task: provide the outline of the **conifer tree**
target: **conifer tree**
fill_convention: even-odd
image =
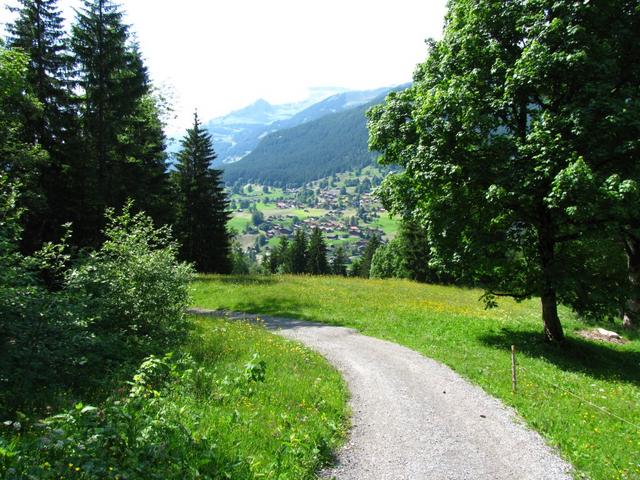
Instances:
[[[279,243],[272,251],[268,259],[269,261],[269,269],[271,273],[290,273],[290,247],[288,238],[284,236],[280,238]]]
[[[56,0],[19,0],[20,7],[10,9],[18,14],[17,20],[8,27],[9,32],[8,47],[20,49],[29,56],[27,80],[31,90],[41,105],[41,110],[26,118],[29,140],[42,146],[49,151],[56,141],[60,141],[61,131],[65,125],[62,111],[69,108],[68,83],[68,72],[70,65],[70,58],[66,49],[63,22]]]
[[[314,275],[322,275],[330,273],[327,259],[327,249],[325,241],[319,228],[315,227],[310,237],[308,253],[308,272]]]
[[[341,245],[337,247],[337,248],[332,261],[331,270],[334,275],[347,276],[347,270],[346,265],[347,261],[347,257],[345,253],[344,247]]]
[[[169,177],[166,171],[165,140],[147,71],[137,45],[132,39],[127,25],[123,23],[123,13],[118,5],[110,0],[83,0],[83,8],[79,10],[72,31],[71,47],[75,56],[77,84],[80,88],[80,116],[85,149],[81,175],[82,185],[77,185],[77,189],[86,193],[83,206],[86,235],[91,237],[100,225],[103,209],[108,206],[117,208],[125,204],[129,198],[133,199],[137,208],[146,210],[158,223],[170,222],[168,199]]]
[[[203,129],[196,112],[194,116],[194,126],[190,128],[181,143],[182,148],[178,155],[177,172],[177,185],[179,192],[179,216],[177,226],[177,235],[182,244],[182,255],[185,260],[194,262],[199,271],[213,273],[227,273],[231,270],[230,257],[230,237],[226,226],[229,219],[228,202],[221,180],[222,171],[212,168],[212,163],[216,157],[213,148],[211,136]]]
[[[91,167],[90,178],[98,196],[97,201],[99,205],[114,205],[114,186],[117,170],[115,148],[121,120],[130,115],[138,99],[148,91],[146,72],[138,65],[132,65],[133,58],[127,48],[128,28],[123,22],[123,14],[115,4],[109,0],[84,0],[82,9],[78,11],[76,21],[72,29],[72,46],[76,61],[78,85],[82,90],[81,114],[84,138]]]
[[[28,55],[27,86],[39,103],[40,108],[21,111],[24,118],[24,141],[39,145],[48,155],[47,160],[39,164],[32,173],[34,181],[22,197],[26,202],[26,212],[24,219],[23,249],[30,251],[37,249],[45,241],[56,239],[60,225],[69,220],[69,165],[71,161],[75,130],[75,117],[71,100],[69,76],[70,62],[62,19],[56,0],[19,0],[19,7],[10,9],[18,14],[14,23],[8,26],[9,35],[8,46],[15,49],[20,49]]]
[[[429,270],[429,255],[430,245],[425,230],[416,222],[409,219],[406,219],[401,222],[400,231],[398,236],[400,247],[400,251],[403,261],[403,270],[407,272],[408,278],[420,282],[426,282],[431,280],[435,280],[435,275]]]
[[[380,247],[381,243],[380,238],[374,234],[369,241],[366,246],[363,255],[359,268],[358,275],[365,278],[369,278],[372,260],[376,250]]]
[[[291,273],[298,274],[304,273],[307,271],[308,255],[308,242],[305,233],[303,229],[298,229],[295,233],[290,249]]]

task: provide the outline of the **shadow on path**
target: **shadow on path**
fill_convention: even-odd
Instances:
[[[284,319],[282,316],[273,316],[266,314],[245,313],[225,310],[209,310],[195,307],[188,309],[187,313],[194,315],[208,317],[227,318],[225,319],[246,321],[261,324],[270,329],[275,330],[294,330],[300,328],[310,327],[325,328],[336,328],[336,325],[334,325],[289,317]],[[277,315],[287,315],[279,310]],[[355,332],[355,329],[347,329]],[[296,314],[290,313],[288,315],[294,315]]]

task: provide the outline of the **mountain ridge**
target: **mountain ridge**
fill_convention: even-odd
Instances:
[[[378,153],[368,151],[368,132],[366,124],[366,111],[373,106],[382,102],[389,93],[407,88],[410,84],[405,84],[392,88],[382,88],[375,91],[379,95],[370,101],[335,113],[322,115],[315,119],[292,127],[275,131],[264,136],[253,150],[240,161],[222,166],[226,184],[255,182],[275,186],[299,186],[305,183],[353,169],[361,168],[372,164]],[[315,105],[317,111],[325,111],[334,104],[343,106],[348,104],[345,99],[355,99],[355,95],[341,97],[337,95]]]
[[[393,87],[382,87],[377,89],[367,90],[344,91],[324,96],[323,92],[340,90],[338,88],[318,89],[314,96],[320,101],[309,104],[309,99],[301,102],[277,105],[272,105],[264,99],[260,99],[248,106],[212,120],[205,123],[205,127],[212,136],[218,157],[215,163],[216,167],[234,163],[246,157],[257,147],[261,140],[273,132],[294,127],[330,114],[347,110],[370,101],[382,92],[389,90]]]

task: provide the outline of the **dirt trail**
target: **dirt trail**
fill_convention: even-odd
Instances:
[[[282,318],[194,309],[192,313],[250,320],[260,319],[271,329],[283,336],[300,342],[320,353],[341,372],[350,389],[353,427],[346,444],[339,453],[337,465],[321,474],[328,478],[335,477],[339,480],[499,480],[504,479],[523,480],[530,479],[571,480],[571,467],[549,448],[538,434],[525,427],[512,410],[462,378],[447,367],[397,344],[365,336],[351,329]]]

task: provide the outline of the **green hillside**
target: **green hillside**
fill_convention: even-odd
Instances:
[[[568,337],[568,348],[560,349],[543,341],[539,301],[535,299],[519,303],[509,299],[501,300],[499,309],[485,310],[479,299],[482,291],[455,287],[427,285],[397,280],[367,280],[332,277],[276,276],[267,277],[201,277],[194,287],[194,302],[199,307],[234,310],[291,317],[353,327],[365,334],[399,343],[444,363],[517,410],[530,426],[539,432],[577,468],[579,477],[597,480],[627,480],[640,478],[638,427],[640,423],[640,370],[640,340],[636,339],[622,345],[584,339],[577,333],[589,327],[578,321],[568,309],[562,307],[560,312]],[[518,349],[519,389],[515,395],[511,391],[510,350],[512,343]]]
[[[307,182],[371,164],[376,155],[368,150],[365,112],[373,105],[380,102],[382,97],[374,102],[345,111],[329,115],[293,128],[279,131],[265,137],[253,152],[239,162],[224,166],[224,178],[228,185],[239,181],[246,183],[252,182],[270,185],[301,185]]]

